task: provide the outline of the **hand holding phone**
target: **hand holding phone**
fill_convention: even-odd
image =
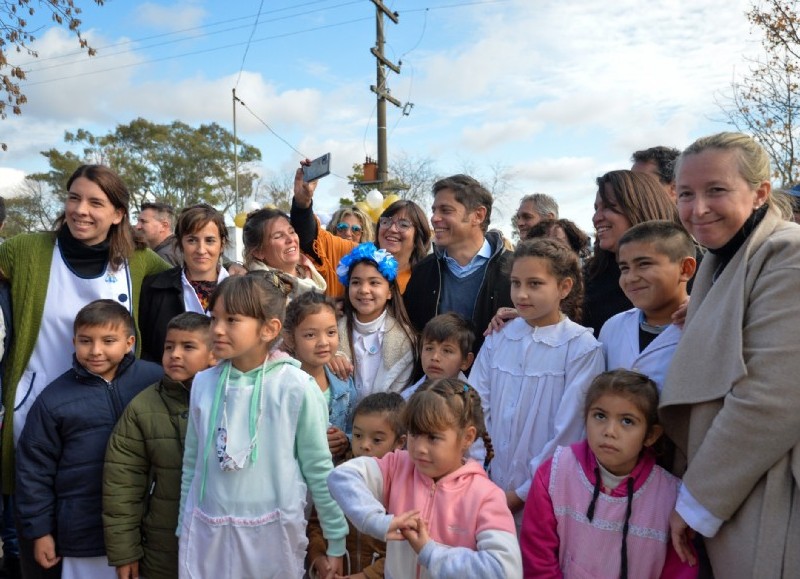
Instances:
[[[307,165],[303,165],[303,180],[306,182],[314,181],[330,174],[330,164],[331,154],[329,153],[316,158]]]

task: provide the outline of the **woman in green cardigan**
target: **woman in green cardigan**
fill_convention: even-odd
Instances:
[[[5,411],[2,433],[2,490],[4,495],[14,494],[15,465],[14,446],[21,433],[27,413],[39,393],[53,380],[72,367],[73,317],[81,307],[96,299],[111,298],[126,306],[136,316],[138,309],[139,292],[143,277],[168,269],[169,265],[149,249],[137,246],[129,220],[128,207],[130,196],[126,186],[114,172],[102,165],[82,165],[68,179],[64,211],[55,222],[55,231],[24,234],[13,237],[0,246],[0,273],[11,285],[14,339],[6,358],[2,387],[2,399]],[[23,545],[23,570],[27,567]]]

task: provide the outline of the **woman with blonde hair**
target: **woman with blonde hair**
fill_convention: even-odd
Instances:
[[[671,522],[672,541],[680,556],[692,559],[687,544],[694,532],[702,534],[714,576],[727,578],[772,578],[796,576],[800,563],[800,401],[797,378],[800,374],[800,303],[796,297],[800,281],[800,226],[782,219],[771,189],[769,155],[751,137],[737,133],[722,133],[695,140],[677,161],[676,178],[679,215],[684,226],[708,251],[697,273],[683,333],[671,365],[662,395],[660,414],[666,433],[677,445],[676,472],[684,477]]]
[[[373,225],[368,215],[355,206],[341,208],[336,211],[331,218],[327,226],[327,231],[344,239],[352,241],[357,244],[368,242],[374,242],[375,238]]]

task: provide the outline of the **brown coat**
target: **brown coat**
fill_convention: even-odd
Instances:
[[[386,551],[386,543],[360,532],[349,522],[350,529],[346,542],[346,554],[344,560],[344,576],[363,572],[367,579],[382,579],[384,575],[384,567]],[[325,556],[327,543],[323,535],[315,509],[313,509],[308,523],[307,534],[309,542],[307,552],[307,559],[310,578],[317,576],[311,571],[314,560],[321,556]]]
[[[800,572],[800,292],[800,226],[782,221],[772,207],[716,281],[711,280],[720,260],[715,255],[706,254],[695,282],[684,332],[673,359],[662,396],[660,412],[665,429],[688,464],[683,478],[687,490],[702,506],[724,522],[716,536],[705,540],[715,576],[723,579],[797,577]]]

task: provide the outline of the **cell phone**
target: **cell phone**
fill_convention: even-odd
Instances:
[[[328,153],[313,160],[310,164],[302,167],[303,173],[303,178],[304,182],[308,182],[316,180],[330,174],[330,166],[331,154]]]

